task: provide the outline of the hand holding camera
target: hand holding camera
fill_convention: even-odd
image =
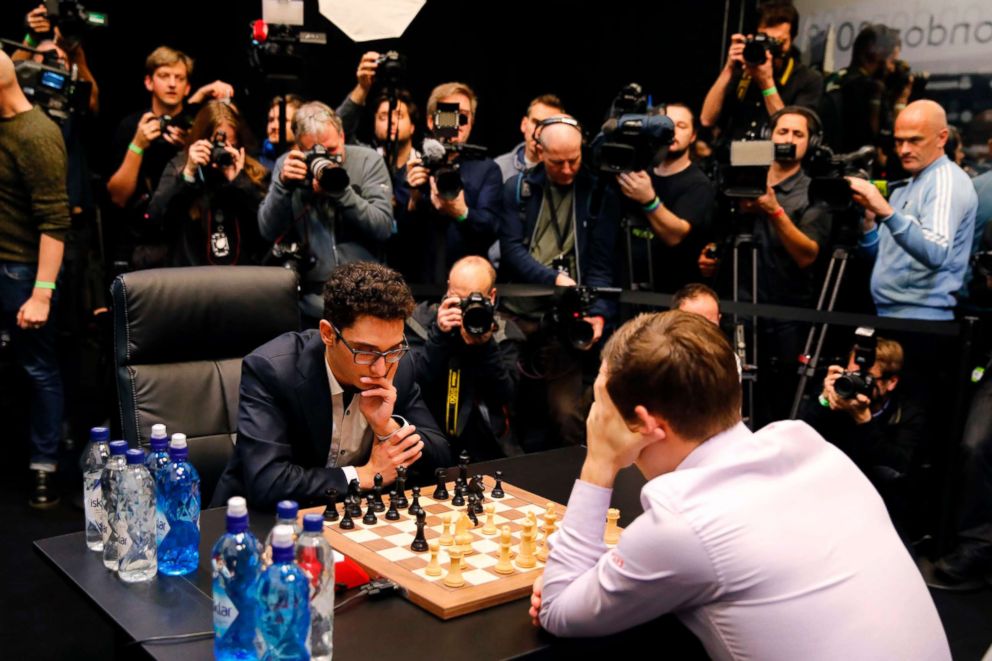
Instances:
[[[871,400],[864,392],[848,391],[847,387],[852,375],[839,365],[830,365],[825,379],[822,396],[829,404],[829,408],[833,411],[841,411],[847,413],[859,424],[870,422],[872,415],[870,408]],[[840,379],[840,386],[837,385]]]
[[[656,193],[651,182],[650,176],[645,171],[623,172],[617,175],[617,179],[621,192],[627,197],[643,206],[652,202],[656,198]]]
[[[186,177],[190,179],[195,177],[199,168],[207,166],[210,162],[213,145],[209,140],[203,139],[195,142],[189,147],[186,164],[183,172]]]
[[[771,186],[767,186],[766,193],[755,199],[744,199],[740,201],[740,209],[746,213],[758,213],[768,217],[775,217],[782,208],[778,201],[774,191]]]
[[[885,218],[892,215],[893,209],[878,189],[872,182],[862,178],[861,177],[846,177],[852,191],[852,196],[855,202],[874,214],[878,217]]]
[[[26,20],[28,28],[31,32],[37,35],[46,35],[52,32],[52,26],[48,16],[47,10],[43,2],[30,11],[27,15]]]
[[[442,214],[456,219],[464,217],[469,211],[467,204],[464,197],[464,190],[460,190],[456,196],[450,199],[440,194],[436,177],[429,177],[431,193],[431,202],[435,209]]]
[[[702,250],[697,261],[697,265],[701,275],[707,278],[715,277],[717,273],[719,265],[719,254],[717,245],[714,243],[709,243]]]
[[[409,188],[413,191],[427,184],[429,179],[429,171],[423,164],[421,159],[415,158],[409,160],[406,167],[406,180]]]
[[[380,59],[380,53],[371,51],[363,54],[356,72],[356,76],[357,84],[367,95],[374,82]]]
[[[306,181],[308,174],[308,168],[305,153],[297,149],[294,149],[289,151],[280,171],[280,180],[286,187],[302,185]]]
[[[492,336],[494,329],[494,308],[491,300],[479,292],[474,292],[464,299],[454,295],[450,295],[439,305],[437,316],[437,323],[442,332],[449,333],[458,328],[462,339],[466,345],[478,345],[488,343]]]
[[[141,149],[146,149],[154,141],[162,136],[161,121],[151,111],[143,115],[139,121],[137,129],[132,140],[133,144]]]

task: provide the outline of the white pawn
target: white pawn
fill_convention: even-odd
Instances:
[[[495,535],[498,531],[496,527],[494,519],[495,513],[495,505],[491,503],[484,505],[484,510],[486,514],[486,522],[481,532],[485,535]]]

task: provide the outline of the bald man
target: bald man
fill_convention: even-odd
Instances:
[[[0,314],[0,328],[9,330],[15,359],[23,366],[32,383],[30,402],[30,438],[32,445],[30,464],[34,480],[29,505],[46,508],[59,501],[54,479],[63,411],[63,389],[56,359],[53,299],[63,254],[65,236],[70,224],[66,187],[67,157],[62,135],[57,125],[29,102],[18,85],[13,63],[7,55],[0,52],[0,210]]]
[[[495,270],[487,259],[479,256],[469,256],[456,261],[449,273],[446,293],[441,304],[422,302],[407,321],[407,335],[416,368],[416,379],[430,411],[447,435],[455,455],[467,450],[473,460],[493,459],[522,453],[508,423],[507,412],[513,402],[518,381],[517,361],[525,336],[515,323],[492,311],[496,303]]]
[[[871,291],[879,315],[914,319],[953,320],[954,293],[961,288],[971,247],[977,207],[977,196],[969,177],[943,153],[949,134],[945,110],[934,101],[922,100],[910,104],[897,118],[894,133],[896,152],[904,169],[912,175],[908,185],[895,191],[888,202],[871,183],[863,179],[849,178],[855,201],[866,210],[860,249],[875,260],[871,280]]]
[[[610,186],[594,197],[597,179],[582,163],[582,132],[577,120],[565,114],[544,119],[536,128],[537,152],[541,162],[531,170],[514,176],[504,184],[500,247],[502,256],[501,274],[512,282],[565,286],[611,286],[613,282],[614,247],[620,215],[619,200]],[[597,366],[576,356],[573,348],[588,351],[602,338],[606,318],[613,313],[607,301],[596,300],[585,319],[592,327],[592,342],[580,347],[561,346],[556,338],[540,333],[540,321],[552,304],[545,299],[521,299],[504,303],[531,340],[532,350],[543,353],[546,363],[560,362],[547,379],[551,425],[565,444],[582,444],[585,436],[582,363],[586,361],[591,384]],[[532,403],[541,399],[530,397]]]

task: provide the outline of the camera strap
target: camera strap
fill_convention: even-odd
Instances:
[[[555,204],[552,191],[551,192],[552,184],[546,188],[546,201],[548,206],[551,225],[555,236],[559,251],[564,252],[565,246],[565,240],[562,228],[559,222],[559,206]],[[566,219],[566,227],[568,227],[568,222]]]
[[[445,429],[447,434],[452,437],[457,436],[459,409],[460,375],[460,368],[450,368],[448,374],[447,391],[445,417]]]
[[[742,75],[737,87],[737,95],[738,101],[743,101],[752,81],[751,75],[745,72]],[[785,86],[790,79],[794,71],[795,65],[795,61],[793,57],[788,57],[782,76],[777,80],[777,85]]]

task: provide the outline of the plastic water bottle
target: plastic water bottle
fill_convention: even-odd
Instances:
[[[129,449],[126,454],[127,465],[120,480],[120,496],[117,503],[118,509],[118,518],[126,531],[124,536],[126,543],[121,543],[121,554],[118,575],[124,582],[133,583],[151,580],[157,572],[155,533],[155,489],[153,479],[144,462],[145,458],[144,451],[140,449]]]
[[[307,575],[310,582],[310,646],[311,658],[317,661],[331,661],[333,646],[333,617],[335,593],[333,549],[323,536],[323,514],[305,514],[303,522],[303,531],[296,543],[296,562]]]
[[[80,458],[80,466],[83,478],[83,495],[85,518],[85,537],[87,546],[90,550],[102,552],[107,525],[107,518],[102,497],[101,480],[102,473],[110,454],[108,443],[110,436],[109,428],[95,427],[90,430],[90,441]]]
[[[290,526],[293,530],[293,540],[294,546],[303,529],[298,522],[298,513],[299,507],[297,501],[287,500],[277,502],[277,509],[275,526],[284,525]],[[265,541],[263,553],[263,568],[269,566],[272,562],[272,552],[271,545],[275,527],[268,534]]]
[[[117,500],[119,496],[119,482],[127,463],[125,455],[128,448],[127,442],[123,440],[116,440],[109,443],[110,456],[107,461],[101,476],[101,491],[103,506],[107,519],[106,530],[103,541],[103,561],[105,566],[113,571],[117,571],[119,567],[120,552],[120,534],[125,532],[117,519]]]
[[[200,481],[197,471],[188,460],[188,448],[185,434],[173,434],[169,447],[169,458],[168,475],[164,478],[165,488],[165,526],[161,543],[158,549],[158,571],[168,575],[181,575],[191,573],[197,569],[199,559],[198,550],[200,538],[199,522],[200,508]]]
[[[257,590],[261,567],[261,544],[248,528],[248,514],[246,500],[241,497],[233,497],[228,500],[226,523],[227,531],[215,544],[212,551],[214,646],[214,659],[222,661],[256,659],[258,655],[256,635],[258,603]]]
[[[165,424],[156,424],[152,426],[150,441],[150,452],[145,460],[145,464],[152,476],[155,483],[156,495],[155,513],[156,519],[156,544],[160,545],[167,525],[165,513],[165,490],[164,479],[168,474],[167,468],[169,463],[168,446],[169,442]]]
[[[258,586],[259,616],[258,627],[265,645],[264,661],[309,659],[309,634],[310,626],[309,581],[307,575],[294,561],[294,530],[286,525],[277,525],[272,533],[272,565],[262,573]]]

